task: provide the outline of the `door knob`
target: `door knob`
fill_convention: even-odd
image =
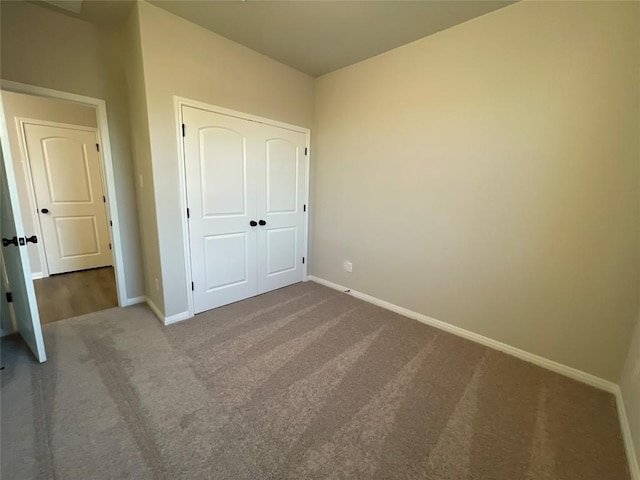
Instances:
[[[251,227],[254,227],[258,225],[256,221],[252,220],[249,223]]]
[[[259,225],[263,226],[266,225],[266,221],[264,220],[259,220]]]
[[[41,213],[46,214],[50,213],[48,212],[50,211],[46,208],[42,208],[44,209],[41,209]]]
[[[2,238],[2,244],[5,248],[6,247],[10,245],[18,246],[18,239],[15,235],[12,239]]]

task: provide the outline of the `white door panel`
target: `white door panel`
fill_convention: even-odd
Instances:
[[[27,251],[25,247],[19,241],[17,246],[12,243],[6,246],[2,246],[2,257],[13,301],[10,305],[18,331],[39,362],[46,362],[46,356],[40,321]],[[0,238],[11,240],[20,238],[24,239],[24,230],[22,224],[15,179],[10,159],[3,155],[0,159]],[[3,142],[3,147],[7,146],[8,142]],[[4,116],[1,111],[0,116]]]
[[[258,217],[266,223],[259,226],[258,239],[258,291],[262,293],[289,285],[303,280],[304,231],[305,221],[304,203],[306,196],[306,158],[305,154],[306,134],[272,126],[264,125],[261,139],[264,156],[260,159],[258,167]]]
[[[306,174],[305,134],[252,121],[190,107],[181,107],[185,128],[184,145],[186,182],[189,213],[189,236],[192,270],[194,309],[197,313],[301,281],[303,276],[302,258],[304,247],[304,206]]]
[[[291,271],[295,269],[297,265],[296,257],[297,235],[297,228],[295,227],[273,228],[265,229],[266,239],[266,277]]]
[[[246,201],[248,176],[245,149],[245,136],[239,132],[231,129],[218,127],[204,127],[199,130],[200,166],[203,216],[211,218],[222,216],[246,216]]]
[[[249,281],[249,250],[248,239],[249,233],[243,232],[223,235],[214,235],[205,237],[204,262],[206,272],[205,276],[206,282],[205,286],[207,293],[215,290],[245,284]]]
[[[24,129],[27,155],[31,169],[38,212],[49,273],[53,274],[112,265],[113,261],[110,245],[100,157],[96,148],[97,140],[95,131],[45,125],[25,124]]]
[[[193,108],[183,107],[183,120],[187,129],[184,139],[186,180],[189,211],[189,231],[192,271],[194,308],[197,313],[249,297],[257,293],[256,249],[256,228],[250,226],[250,221],[256,218],[255,169],[249,158],[256,155],[255,146],[247,140],[255,135],[255,125],[238,119]]]
[[[298,185],[297,180],[299,168],[297,147],[294,143],[284,139],[277,138],[275,139],[268,139],[265,144],[266,150],[266,213],[295,213],[298,201]]]

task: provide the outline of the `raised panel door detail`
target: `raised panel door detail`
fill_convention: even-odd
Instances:
[[[98,231],[95,217],[91,216],[77,216],[73,217],[58,217],[54,218],[58,243],[60,250],[60,257],[63,259],[80,256],[100,254]]]
[[[296,227],[287,227],[285,228],[271,229],[267,231],[267,246],[266,250],[267,260],[267,276],[274,275],[296,269],[296,242],[297,231]]]
[[[243,232],[230,234],[205,236],[204,241],[204,257],[206,284],[206,290],[210,291],[222,288],[234,286],[247,282],[248,278],[247,266],[248,262],[247,256],[248,256],[247,234]]]
[[[245,139],[243,135],[233,130],[219,127],[209,127],[200,129],[200,160],[202,203],[203,217],[220,216],[244,215],[246,208],[247,177]]]
[[[42,147],[49,191],[52,204],[61,203],[90,203],[94,200],[91,189],[87,155],[85,145],[75,139],[55,137],[42,139]]]
[[[259,218],[265,220],[265,226],[258,231],[258,291],[262,293],[298,282],[303,279],[304,270],[303,266],[305,213],[303,202],[305,195],[306,167],[307,161],[303,152],[306,144],[306,134],[271,125],[265,125],[261,133],[263,157],[258,165],[260,174],[258,178],[258,206]]]
[[[96,146],[99,142],[96,131],[80,127],[24,123],[24,130],[27,158],[31,171],[37,209],[37,220],[41,226],[42,240],[39,246],[49,274],[54,274],[112,265],[114,260],[109,246],[110,239],[101,158]]]
[[[296,145],[285,139],[271,139],[266,142],[266,149],[267,157],[266,161],[267,201],[267,213],[290,213],[296,211],[298,191],[297,187],[298,169],[298,150]]]
[[[301,281],[304,273],[305,208],[307,159],[304,154],[307,138],[306,133],[261,122],[244,119],[240,116],[207,110],[204,106],[194,107],[182,105],[181,113],[187,210],[193,310],[197,313]]]
[[[182,106],[181,110],[185,133],[183,137],[187,200],[189,211],[188,229],[191,260],[191,283],[194,312],[197,313],[231,303],[257,294],[256,244],[256,229],[250,226],[250,221],[256,219],[256,145],[252,140],[258,127],[255,123],[193,107]]]

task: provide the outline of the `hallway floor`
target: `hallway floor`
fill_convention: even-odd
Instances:
[[[54,275],[46,278],[35,280],[34,283],[41,323],[44,324],[110,308],[118,305],[114,270],[113,266]]]

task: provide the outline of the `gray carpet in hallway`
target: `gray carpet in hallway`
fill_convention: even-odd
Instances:
[[[2,340],[1,405],[1,473],[3,479],[345,479],[516,480],[523,479],[627,480],[629,476],[613,396],[532,365],[312,283],[299,284],[199,315],[195,319],[163,328],[146,306],[110,309],[43,327],[49,362],[38,366],[16,336]]]

